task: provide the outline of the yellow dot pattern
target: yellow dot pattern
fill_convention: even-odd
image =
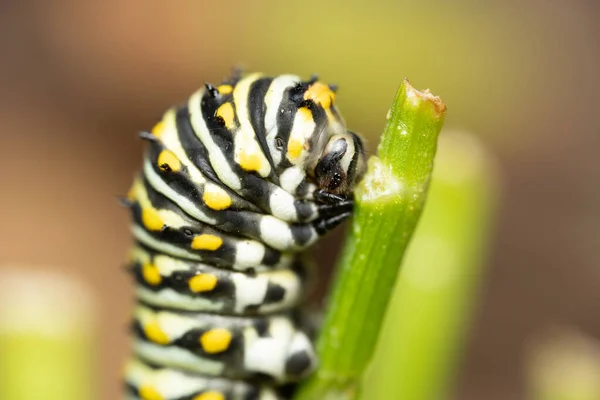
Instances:
[[[291,139],[288,144],[287,154],[288,158],[292,161],[296,160],[301,154],[303,149],[303,144],[300,140]]]
[[[192,277],[189,281],[189,286],[190,290],[196,293],[209,291],[213,290],[216,286],[219,278],[212,274],[202,273]]]
[[[167,335],[161,328],[159,324],[156,320],[148,322],[144,325],[144,332],[148,339],[155,343],[162,345],[166,345],[171,341]]]
[[[137,188],[135,182],[134,182],[128,191],[127,196],[127,200],[129,200],[131,202],[135,201],[137,192]]]
[[[145,281],[152,286],[156,286],[160,284],[162,280],[162,278],[158,269],[154,264],[147,263],[142,266],[142,275]]]
[[[203,349],[206,353],[213,354],[222,352],[228,349],[232,339],[232,335],[230,331],[226,329],[222,328],[216,328],[208,331],[203,334],[200,338],[200,343]]]
[[[312,113],[310,109],[306,107],[302,107],[298,109],[298,113],[304,118],[304,120],[308,121],[312,119]]]
[[[164,399],[162,395],[153,387],[149,385],[144,385],[139,388],[139,395],[142,400],[162,400]]]
[[[227,129],[231,129],[234,125],[234,121],[235,115],[232,103],[228,102],[221,105],[216,111],[215,116],[222,118]]]
[[[152,128],[151,132],[154,136],[159,137],[163,134],[165,128],[165,124],[163,121],[160,121]]]
[[[221,393],[216,391],[208,391],[194,397],[192,400],[225,400],[225,396]]]
[[[214,210],[223,210],[228,208],[231,206],[232,200],[226,191],[215,185],[209,184],[204,187],[203,199],[204,203],[210,208]]]
[[[191,248],[197,250],[209,250],[213,251],[218,249],[222,245],[223,241],[220,237],[214,235],[206,234],[202,234],[193,238],[191,245]]]
[[[162,230],[163,226],[165,225],[163,220],[156,209],[148,207],[142,208],[142,223],[148,230],[153,231],[158,231]]]
[[[308,88],[304,95],[304,100],[311,100],[320,105],[326,110],[330,108],[335,99],[335,93],[326,85],[320,82],[316,82]]]
[[[181,170],[181,163],[174,153],[168,150],[163,150],[158,157],[157,164],[159,168],[163,171],[168,172],[177,172]]]
[[[233,89],[231,85],[221,85],[217,88],[220,94],[224,95],[232,93]]]
[[[239,155],[239,164],[244,170],[249,171],[258,171],[262,168],[262,163],[259,154],[254,152],[250,153],[244,150],[242,150]]]

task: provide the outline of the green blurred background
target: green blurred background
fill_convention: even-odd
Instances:
[[[600,4],[591,0],[523,1],[459,1],[285,2],[281,1],[179,2],[106,0],[101,2],[57,0],[52,2],[12,1],[0,2],[0,88],[0,159],[4,162],[0,178],[0,264],[64,273],[89,285],[98,304],[93,360],[100,399],[118,398],[120,366],[128,348],[126,328],[132,297],[131,286],[121,267],[130,241],[127,213],[116,205],[115,196],[125,193],[140,162],[142,146],[135,132],[150,128],[168,106],[182,100],[205,81],[218,82],[236,65],[273,74],[288,72],[308,76],[316,71],[324,81],[339,84],[338,103],[350,128],[364,134],[373,153],[393,96],[404,76],[417,88],[429,87],[448,104],[447,129],[463,129],[476,134],[498,160],[502,170],[503,189],[485,275],[462,363],[456,365],[458,375],[454,399],[525,399],[524,348],[530,337],[555,324],[575,325],[598,338],[600,334],[597,306],[600,300],[600,254],[597,250],[600,233],[600,168],[596,158],[600,143],[600,123],[598,118],[600,79]],[[336,255],[329,247],[339,241],[339,234],[316,250],[327,270]]]

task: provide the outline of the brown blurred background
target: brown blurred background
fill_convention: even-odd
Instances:
[[[456,391],[455,399],[525,399],[522,357],[526,340],[551,325],[566,322],[600,338],[600,298],[600,166],[596,158],[600,147],[600,95],[600,5],[591,0],[410,2],[374,1],[355,6],[349,2],[226,2],[184,1],[178,2],[109,0],[92,2],[57,0],[52,2],[8,1],[0,2],[0,120],[2,128],[0,135],[0,263],[64,271],[89,283],[99,301],[98,372],[101,399],[118,398],[120,365],[127,352],[126,324],[133,292],[121,267],[129,243],[128,214],[116,205],[115,196],[125,192],[140,161],[142,146],[135,133],[150,128],[168,106],[184,99],[205,81],[219,82],[236,65],[273,74],[289,72],[307,77],[316,71],[324,81],[337,83],[339,104],[350,128],[365,135],[373,152],[395,89],[406,75],[417,88],[429,87],[449,105],[446,127],[465,129],[478,135],[499,159],[504,175],[503,194],[486,276]],[[336,256],[321,245],[320,257],[328,264]]]

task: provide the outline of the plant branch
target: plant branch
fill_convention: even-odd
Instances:
[[[343,250],[334,289],[329,300],[329,309],[317,345],[320,362],[319,368],[299,389],[295,400],[322,400],[353,399],[357,397],[360,378],[373,354],[388,303],[404,253],[421,213],[425,200],[439,133],[443,124],[446,108],[440,99],[427,91],[417,91],[405,80],[397,93],[388,116],[388,122],[383,134],[378,151],[379,157],[373,156],[368,160],[368,173],[355,192],[355,213],[349,237]]]

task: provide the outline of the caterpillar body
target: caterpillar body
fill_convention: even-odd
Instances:
[[[149,143],[141,172],[137,175],[125,201],[131,210],[135,243],[129,257],[129,268],[135,279],[138,302],[134,310],[133,330],[134,334],[133,356],[125,368],[126,398],[130,400],[273,400],[286,398],[279,388],[311,373],[317,362],[312,344],[296,312],[306,290],[308,268],[302,252],[352,213],[352,189],[364,174],[366,167],[362,141],[358,135],[348,131],[335,105],[335,89],[315,79],[304,81],[293,75],[269,77],[257,73],[244,76],[235,76],[216,87],[209,84],[192,95],[185,104],[168,110],[151,132],[141,134]]]

